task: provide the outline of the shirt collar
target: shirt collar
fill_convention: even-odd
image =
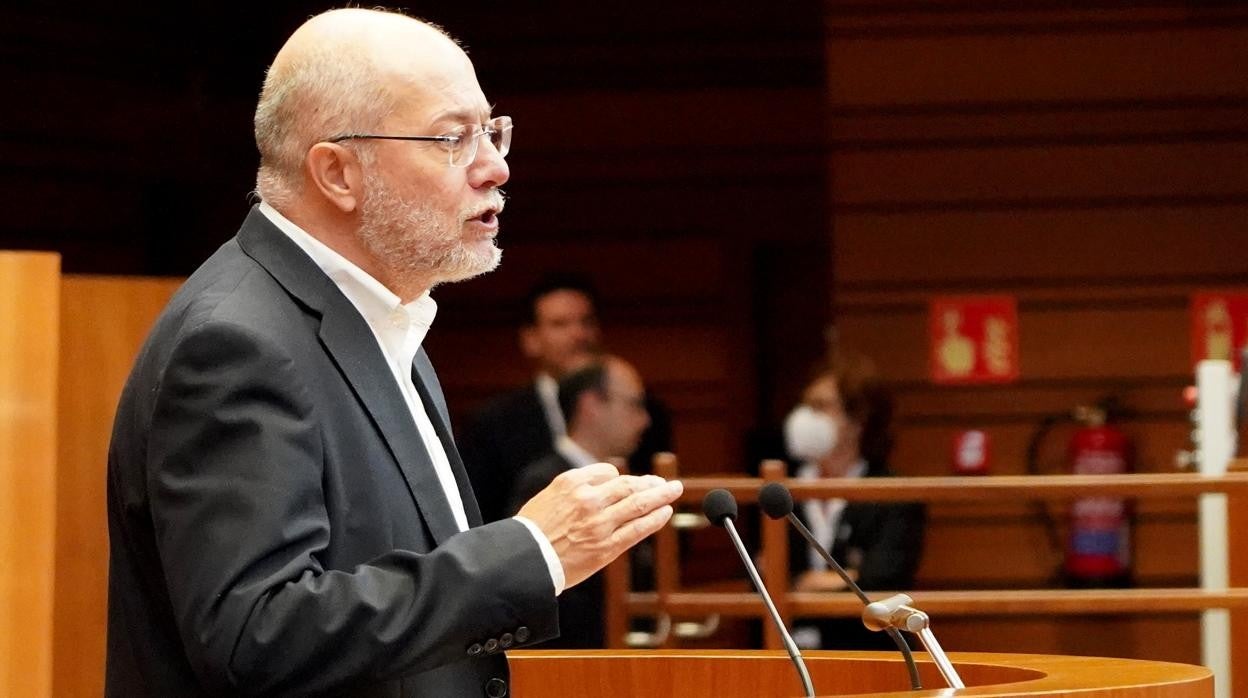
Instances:
[[[537,391],[546,399],[551,399],[557,402],[558,390],[558,381],[549,374],[543,371],[538,373],[535,378],[535,383]]]
[[[400,358],[410,353],[413,357],[436,316],[437,306],[428,291],[405,305],[399,297],[362,269],[291,221],[267,203],[261,202],[258,209],[310,257],[313,261],[335,284],[362,316],[390,351]]]
[[[558,382],[546,372],[540,372],[535,379],[535,389],[553,439],[557,442],[557,438],[566,434],[566,422],[559,405],[558,392]]]

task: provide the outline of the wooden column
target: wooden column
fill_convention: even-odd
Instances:
[[[787,521],[770,518],[760,512],[762,546],[762,574],[771,593],[777,610],[787,626],[791,625],[792,618],[789,599],[790,583]],[[784,461],[768,460],[762,463],[761,474],[765,482],[782,481],[787,475]],[[784,649],[782,638],[772,622],[764,614],[762,622],[764,630],[764,646],[769,649]]]
[[[0,695],[42,698],[52,695],[52,652],[57,426],[57,374],[60,273],[60,256],[52,253],[0,252]]]
[[[1228,584],[1232,587],[1248,587],[1248,496],[1233,493],[1228,496],[1228,546],[1229,568]],[[1231,648],[1232,684],[1230,695],[1239,696],[1248,696],[1248,609],[1234,608],[1230,610],[1231,624]],[[1232,460],[1227,472],[1248,472],[1248,459]],[[1248,437],[1241,435],[1241,440]],[[1247,366],[1240,370],[1248,370]]]
[[[61,349],[59,356],[59,436],[56,499],[56,575],[54,596],[53,691],[54,696],[97,696],[103,693],[106,629],[108,549],[105,489],[108,448],[116,406],[123,386],[141,344],[162,308],[181,283],[181,279],[86,276],[68,275],[62,279],[60,310]]]
[[[654,584],[658,602],[659,613],[655,620],[661,629],[665,623],[670,622],[670,617],[663,619],[668,613],[667,606],[672,594],[680,589],[681,583],[680,558],[680,536],[675,524],[671,523],[656,533],[653,538],[654,544]],[[653,464],[655,474],[669,480],[679,479],[679,461],[673,453],[661,453],[655,455]],[[664,637],[660,647],[675,647],[674,639],[669,632]]]

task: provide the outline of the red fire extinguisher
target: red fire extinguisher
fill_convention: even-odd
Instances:
[[[1067,586],[1088,588],[1129,586],[1131,579],[1131,503],[1126,499],[1110,497],[1090,497],[1073,501],[1070,509],[1068,534],[1063,569]],[[1128,473],[1131,469],[1132,447],[1127,435],[1113,425],[1106,423],[1106,410],[1097,408],[1082,408],[1076,412],[1076,418],[1082,425],[1071,438],[1069,450],[1070,469],[1074,474],[1101,475]]]

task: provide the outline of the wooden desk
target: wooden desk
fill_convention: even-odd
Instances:
[[[542,698],[548,696],[594,696],[598,698],[634,698],[644,696],[667,696],[733,698],[793,697],[803,695],[793,666],[784,651],[597,651],[567,652],[534,650],[509,652],[512,677],[512,694],[520,698]],[[1205,698],[1213,695],[1213,676],[1208,669],[1189,665],[1121,659],[978,653],[952,653],[951,658],[968,688],[957,692],[959,696],[1027,696],[1101,698]],[[923,685],[931,690],[910,691],[905,665],[896,653],[815,651],[803,653],[815,687],[820,696],[867,696],[901,698],[926,698],[952,695],[925,654],[916,654]]]

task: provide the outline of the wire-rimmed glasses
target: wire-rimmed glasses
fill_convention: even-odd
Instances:
[[[506,157],[509,151],[512,138],[513,122],[510,116],[498,116],[483,124],[476,124],[461,126],[446,134],[434,136],[412,136],[369,134],[345,134],[328,139],[332,144],[347,140],[368,139],[437,142],[448,152],[448,163],[454,167],[465,167],[475,160],[481,137],[488,136],[491,143],[501,157]]]

